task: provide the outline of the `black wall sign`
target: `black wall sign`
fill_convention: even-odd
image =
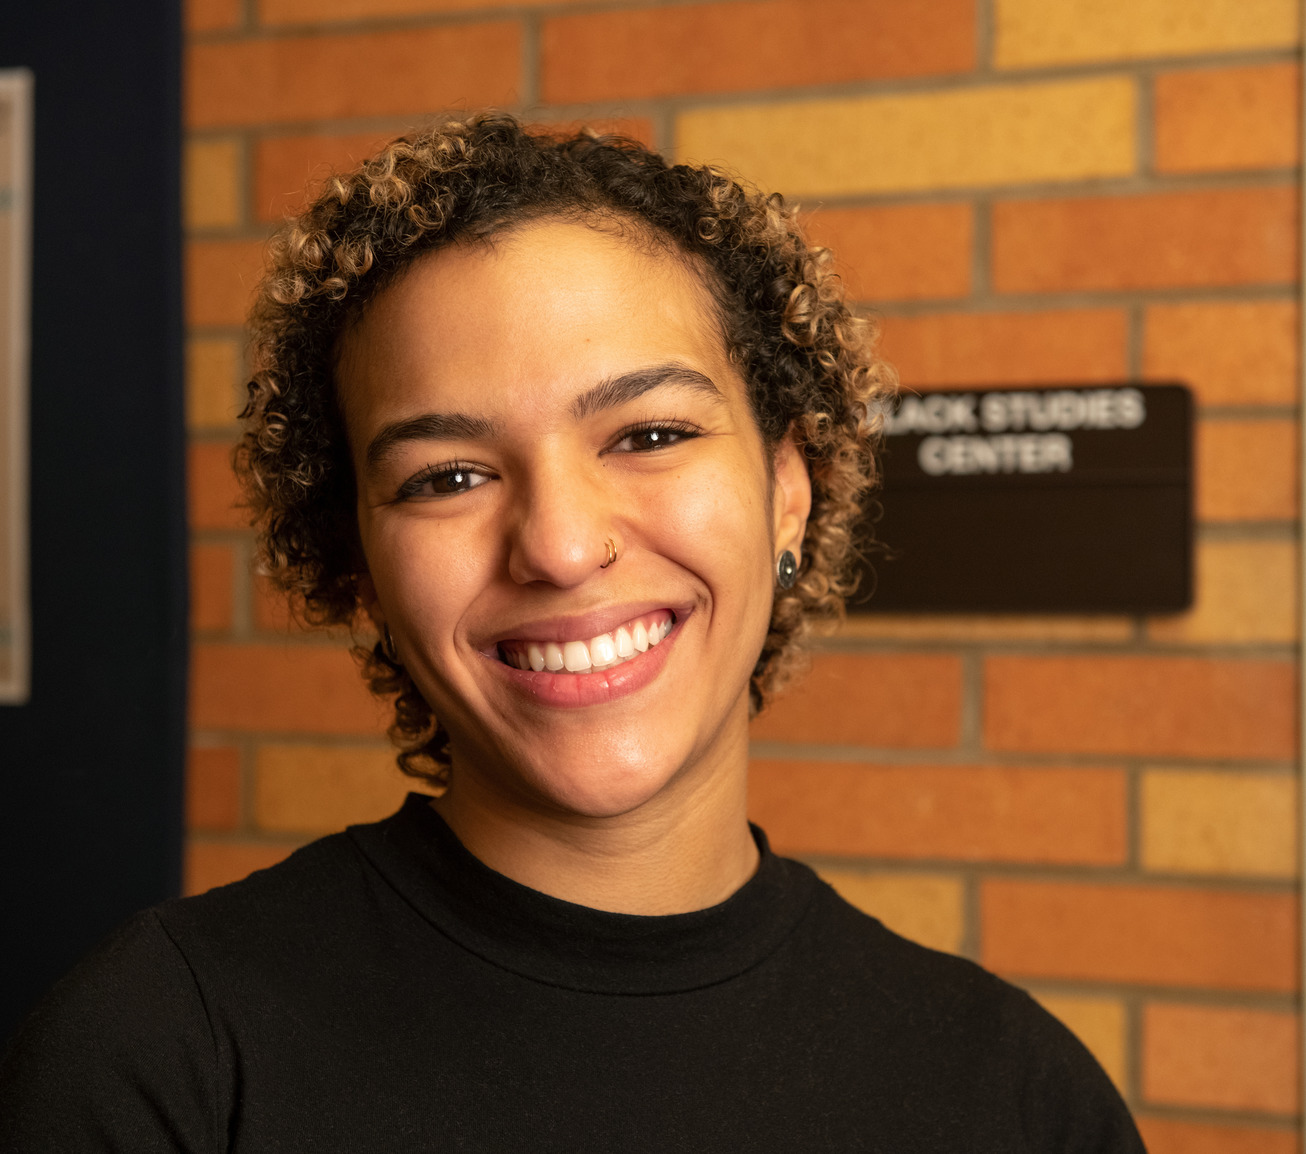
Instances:
[[[1192,597],[1192,405],[1189,390],[1181,385],[1126,385],[904,394],[887,417],[883,452],[884,484],[878,508],[869,514],[863,531],[880,545],[868,548],[861,587],[849,607],[855,612],[1174,612],[1190,606]]]

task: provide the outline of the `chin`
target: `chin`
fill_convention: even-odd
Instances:
[[[576,816],[598,819],[619,817],[639,809],[658,797],[677,775],[677,765],[658,757],[649,758],[643,751],[630,751],[623,755],[616,755],[597,760],[569,758],[562,764],[529,766],[525,774],[534,792],[552,806]]]

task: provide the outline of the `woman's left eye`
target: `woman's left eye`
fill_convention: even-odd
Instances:
[[[646,452],[668,447],[692,438],[698,435],[694,430],[684,427],[672,425],[655,425],[628,431],[613,447],[615,451],[632,452]]]

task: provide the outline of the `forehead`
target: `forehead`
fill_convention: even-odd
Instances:
[[[338,370],[343,406],[351,424],[379,408],[389,410],[427,406],[523,408],[569,399],[605,377],[647,364],[678,360],[715,377],[731,371],[710,292],[692,264],[658,243],[611,228],[551,220],[520,227],[487,243],[459,244],[424,256],[373,300],[341,342]]]

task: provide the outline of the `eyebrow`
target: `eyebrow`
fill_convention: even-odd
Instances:
[[[472,440],[493,438],[499,428],[497,423],[486,418],[456,413],[429,413],[385,425],[368,446],[365,459],[369,469],[374,468],[404,443],[419,440],[462,439]]]
[[[715,400],[724,400],[723,394],[709,377],[678,362],[667,362],[608,378],[579,396],[573,402],[571,408],[574,418],[580,420],[606,409],[623,405],[656,388],[667,386],[683,387],[705,394]]]
[[[707,395],[715,400],[724,400],[723,394],[708,376],[677,362],[666,362],[607,378],[575,399],[570,406],[573,418],[582,420],[598,412],[625,404],[654,389],[665,387],[687,388]],[[491,439],[499,433],[500,425],[491,419],[459,413],[428,413],[385,425],[368,445],[365,456],[367,469],[374,469],[404,443],[422,440],[460,439],[471,440]]]

